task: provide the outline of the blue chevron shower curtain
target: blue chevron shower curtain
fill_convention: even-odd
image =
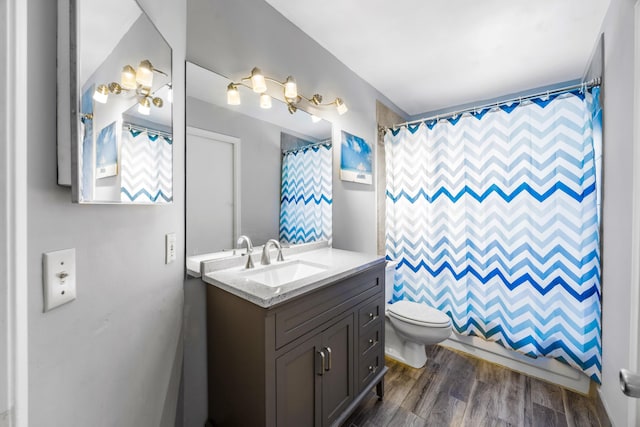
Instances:
[[[128,129],[123,126],[121,148],[121,201],[129,203],[150,203],[159,204],[172,202],[172,138],[159,132],[157,133],[151,130]]]
[[[332,235],[332,146],[328,144],[321,144],[283,153],[282,166],[280,228],[280,238],[281,242],[293,244],[324,240],[331,241]]]
[[[599,233],[592,120],[595,90],[574,91],[465,114],[443,120],[428,121],[389,130],[385,135],[387,181],[386,200],[386,257],[399,261],[393,299],[408,299],[436,307],[449,315],[457,333],[478,336],[534,357],[545,356],[558,359],[581,370],[599,383],[601,372],[601,311]]]

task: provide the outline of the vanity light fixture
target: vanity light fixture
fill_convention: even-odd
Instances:
[[[260,94],[260,108],[272,108],[271,97],[267,92],[267,82],[273,83],[283,88],[282,100],[287,104],[288,111],[292,114],[296,112],[301,102],[305,101],[315,107],[320,107],[333,106],[340,115],[344,114],[349,110],[341,98],[337,98],[331,102],[327,103],[322,103],[322,96],[319,94],[314,94],[310,99],[298,92],[297,83],[293,76],[288,76],[283,82],[264,75],[259,67],[254,67],[248,77],[241,78],[239,82],[231,82],[227,87],[227,103],[230,105],[240,105],[241,103],[238,87],[243,86],[248,88]]]
[[[159,89],[152,93],[153,77],[154,72],[162,74],[168,77],[166,73],[158,69],[154,68],[149,60],[146,59],[141,61],[137,70],[130,65],[125,65],[122,69],[120,77],[120,83],[114,82],[98,85],[94,92],[93,97],[95,101],[103,104],[107,103],[109,94],[117,95],[133,91],[138,99],[138,112],[145,115],[149,115],[151,110],[151,105],[161,108],[165,102],[159,97],[153,95],[166,85],[168,88],[167,98],[169,103],[173,103],[173,91],[171,82],[165,84]]]

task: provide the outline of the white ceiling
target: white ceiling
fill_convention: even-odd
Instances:
[[[610,0],[429,0],[375,0],[361,1],[327,0],[312,2],[296,0],[265,0],[272,6],[356,73],[386,96],[409,115],[414,115],[499,97],[581,78],[596,42]]]

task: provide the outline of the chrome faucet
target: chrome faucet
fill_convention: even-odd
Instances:
[[[253,246],[251,240],[248,236],[244,235],[241,235],[238,239],[237,243],[241,248],[242,242],[246,243],[247,248],[247,252],[246,253],[247,259],[245,267],[245,269],[249,269],[254,268],[254,265],[252,259]]]
[[[284,261],[282,252],[282,248],[279,242],[275,239],[271,239],[267,241],[263,247],[261,262],[262,265],[268,265],[271,263],[270,258],[269,247],[273,245],[278,251],[278,255],[277,260],[279,262]]]

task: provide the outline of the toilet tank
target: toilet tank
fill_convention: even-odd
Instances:
[[[397,261],[390,261],[388,260],[386,264],[385,273],[385,302],[389,302],[393,297],[394,278],[395,274],[396,267],[398,263]]]

